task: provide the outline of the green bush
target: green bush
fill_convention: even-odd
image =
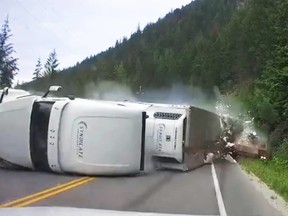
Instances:
[[[288,169],[288,138],[285,138],[281,143],[277,149],[276,150],[274,154],[274,158],[273,159],[276,163],[281,164],[287,166]]]

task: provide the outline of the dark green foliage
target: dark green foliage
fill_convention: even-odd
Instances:
[[[276,150],[276,151],[274,155],[276,157],[283,162],[286,162],[287,167],[285,168],[288,168],[288,140],[286,137],[281,143]]]
[[[288,2],[286,1],[277,0],[273,2],[269,15],[267,19],[270,24],[270,34],[269,38],[270,42],[269,56],[263,64],[262,69],[262,73],[258,76],[254,91],[255,97],[254,96],[255,102],[260,102],[256,105],[259,107],[258,112],[253,112],[263,124],[268,124],[271,132],[270,143],[272,147],[278,147],[280,138],[287,137],[288,127],[288,40],[287,36],[288,30]]]
[[[17,64],[17,59],[13,57],[12,58],[12,54],[16,51],[14,51],[13,44],[9,43],[9,40],[12,35],[11,36],[9,25],[8,17],[7,17],[2,26],[0,34],[0,88],[7,87],[11,87],[14,77],[17,73],[18,69]]]
[[[42,75],[42,66],[40,58],[38,58],[37,61],[36,67],[33,74],[33,80],[35,80],[39,79]]]
[[[57,68],[59,64],[58,62],[57,55],[55,49],[49,54],[49,56],[44,66],[44,70],[45,68],[43,75],[45,77],[55,78],[55,76],[57,72]]]

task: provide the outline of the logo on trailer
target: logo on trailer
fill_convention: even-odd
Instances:
[[[158,143],[157,149],[160,153],[162,151],[163,143],[164,138],[163,140],[164,135],[165,125],[163,124],[159,124],[157,128],[157,139],[156,137],[157,141],[157,145]]]
[[[83,158],[84,142],[84,138],[85,132],[87,128],[87,124],[84,122],[82,121],[78,123],[77,128],[77,140],[76,153],[78,157],[79,158]]]
[[[178,132],[177,127],[175,130],[175,134],[174,137],[175,135],[174,140],[174,150],[176,150],[177,142],[176,144],[177,140],[177,136]]]

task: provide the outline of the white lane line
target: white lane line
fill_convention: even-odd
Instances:
[[[226,210],[225,207],[222,196],[218,180],[214,165],[214,164],[212,161],[211,168],[212,174],[214,185],[215,190],[216,194],[217,201],[220,214],[220,216],[227,216]]]

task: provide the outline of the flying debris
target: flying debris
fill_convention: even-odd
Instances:
[[[270,154],[267,150],[267,145],[265,139],[258,135],[252,125],[252,121],[244,121],[239,119],[233,118],[228,115],[220,115],[222,127],[222,135],[218,143],[221,154],[225,155],[229,155],[236,159],[239,156],[245,156],[249,157],[265,159],[265,160],[270,158]]]

